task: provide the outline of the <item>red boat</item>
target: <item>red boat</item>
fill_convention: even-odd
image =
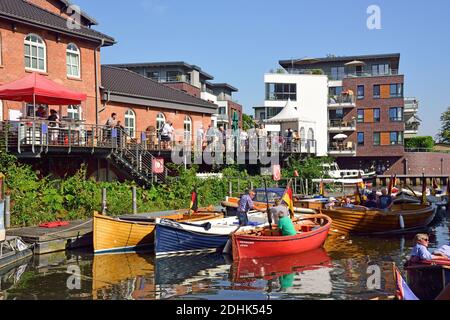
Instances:
[[[282,236],[277,228],[270,229],[269,227],[245,232],[238,232],[232,235],[233,251],[233,256],[234,260],[249,258],[258,258],[282,256],[293,255],[314,250],[322,247],[326,240],[332,223],[332,219],[325,215],[310,215],[300,219],[295,220],[294,224],[298,232],[296,236]]]
[[[322,247],[309,252],[293,255],[278,257],[271,257],[251,259],[244,259],[234,262],[232,270],[232,275],[233,283],[249,283],[260,279],[269,280],[274,279],[272,278],[294,273],[298,273],[332,266],[331,259],[327,253]]]

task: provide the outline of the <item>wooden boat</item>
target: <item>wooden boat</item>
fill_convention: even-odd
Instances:
[[[211,221],[200,221],[193,223],[185,223],[172,221],[163,219],[158,222],[156,226],[155,253],[157,257],[172,255],[189,254],[198,254],[200,253],[222,251],[225,247],[229,239],[230,234],[239,229],[250,230],[255,229],[255,227],[268,225],[266,214],[260,213],[248,214],[250,226],[240,228],[237,217],[232,217]]]
[[[306,271],[313,270],[325,267],[332,267],[331,259],[323,247],[315,250],[300,254],[277,257],[270,257],[250,259],[241,259],[233,263],[232,274],[233,283],[248,283],[262,279],[267,280],[271,280],[276,277],[294,273],[300,273]]]
[[[250,231],[245,230],[236,232],[232,235],[233,253],[233,258],[236,260],[248,258],[258,258],[291,255],[306,252],[319,248],[323,246],[328,236],[332,221],[327,215],[312,215],[293,221],[298,233],[294,236],[282,237],[278,229],[270,230],[268,227],[261,230],[256,230]]]
[[[94,213],[93,224],[93,234],[94,252],[97,254],[104,253],[123,252],[153,249],[154,243],[154,235],[156,218],[147,218],[138,216],[135,218],[114,218]],[[176,221],[193,221],[214,219],[223,217],[222,212],[207,211],[198,213],[192,215],[180,213],[167,216],[163,218]]]
[[[338,207],[327,209],[323,209],[322,213],[332,218],[333,222],[332,228],[341,233],[372,234],[379,234],[400,233],[426,227],[433,221],[436,213],[432,206],[416,204],[396,204],[388,211],[373,209],[369,209],[362,207],[348,208]]]
[[[407,264],[405,268],[407,273],[407,282],[411,289],[420,300],[435,300],[450,284],[450,260],[442,260],[424,261],[420,263],[412,264]]]

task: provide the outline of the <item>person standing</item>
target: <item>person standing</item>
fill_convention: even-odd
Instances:
[[[256,194],[253,190],[248,190],[241,198],[239,202],[239,204],[237,212],[238,217],[240,226],[248,226],[249,223],[248,214],[251,210],[255,210],[254,204],[253,200]]]
[[[59,134],[59,129],[60,120],[57,111],[52,109],[50,112],[50,116],[47,119],[49,122],[50,139],[52,143],[58,142]]]
[[[201,123],[197,130],[196,138],[197,144],[197,150],[203,150],[203,144],[205,139],[205,135],[203,123],[202,125]]]

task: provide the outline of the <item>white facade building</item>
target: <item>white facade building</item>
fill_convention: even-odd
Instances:
[[[317,156],[327,156],[328,152],[328,77],[324,75],[290,74],[278,74],[266,74],[264,79],[266,87],[266,97],[264,107],[267,109],[265,113],[269,119],[268,123],[274,123],[270,120],[282,110],[292,113],[292,123],[298,123],[298,128],[292,126],[291,130],[298,130],[301,136],[302,142],[311,143],[308,141],[313,140],[315,148],[308,150],[315,150]],[[285,131],[286,121],[285,124],[280,123],[283,132]]]

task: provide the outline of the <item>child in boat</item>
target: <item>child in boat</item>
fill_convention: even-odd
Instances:
[[[278,226],[282,234],[282,236],[293,236],[297,235],[297,232],[293,223],[289,215],[285,215],[285,213],[281,212],[278,213],[279,217],[279,222]]]
[[[415,238],[415,245],[412,251],[410,261],[414,263],[416,263],[422,261],[427,261],[442,258],[439,256],[433,255],[428,251],[429,241],[429,236],[426,234],[417,234]]]

